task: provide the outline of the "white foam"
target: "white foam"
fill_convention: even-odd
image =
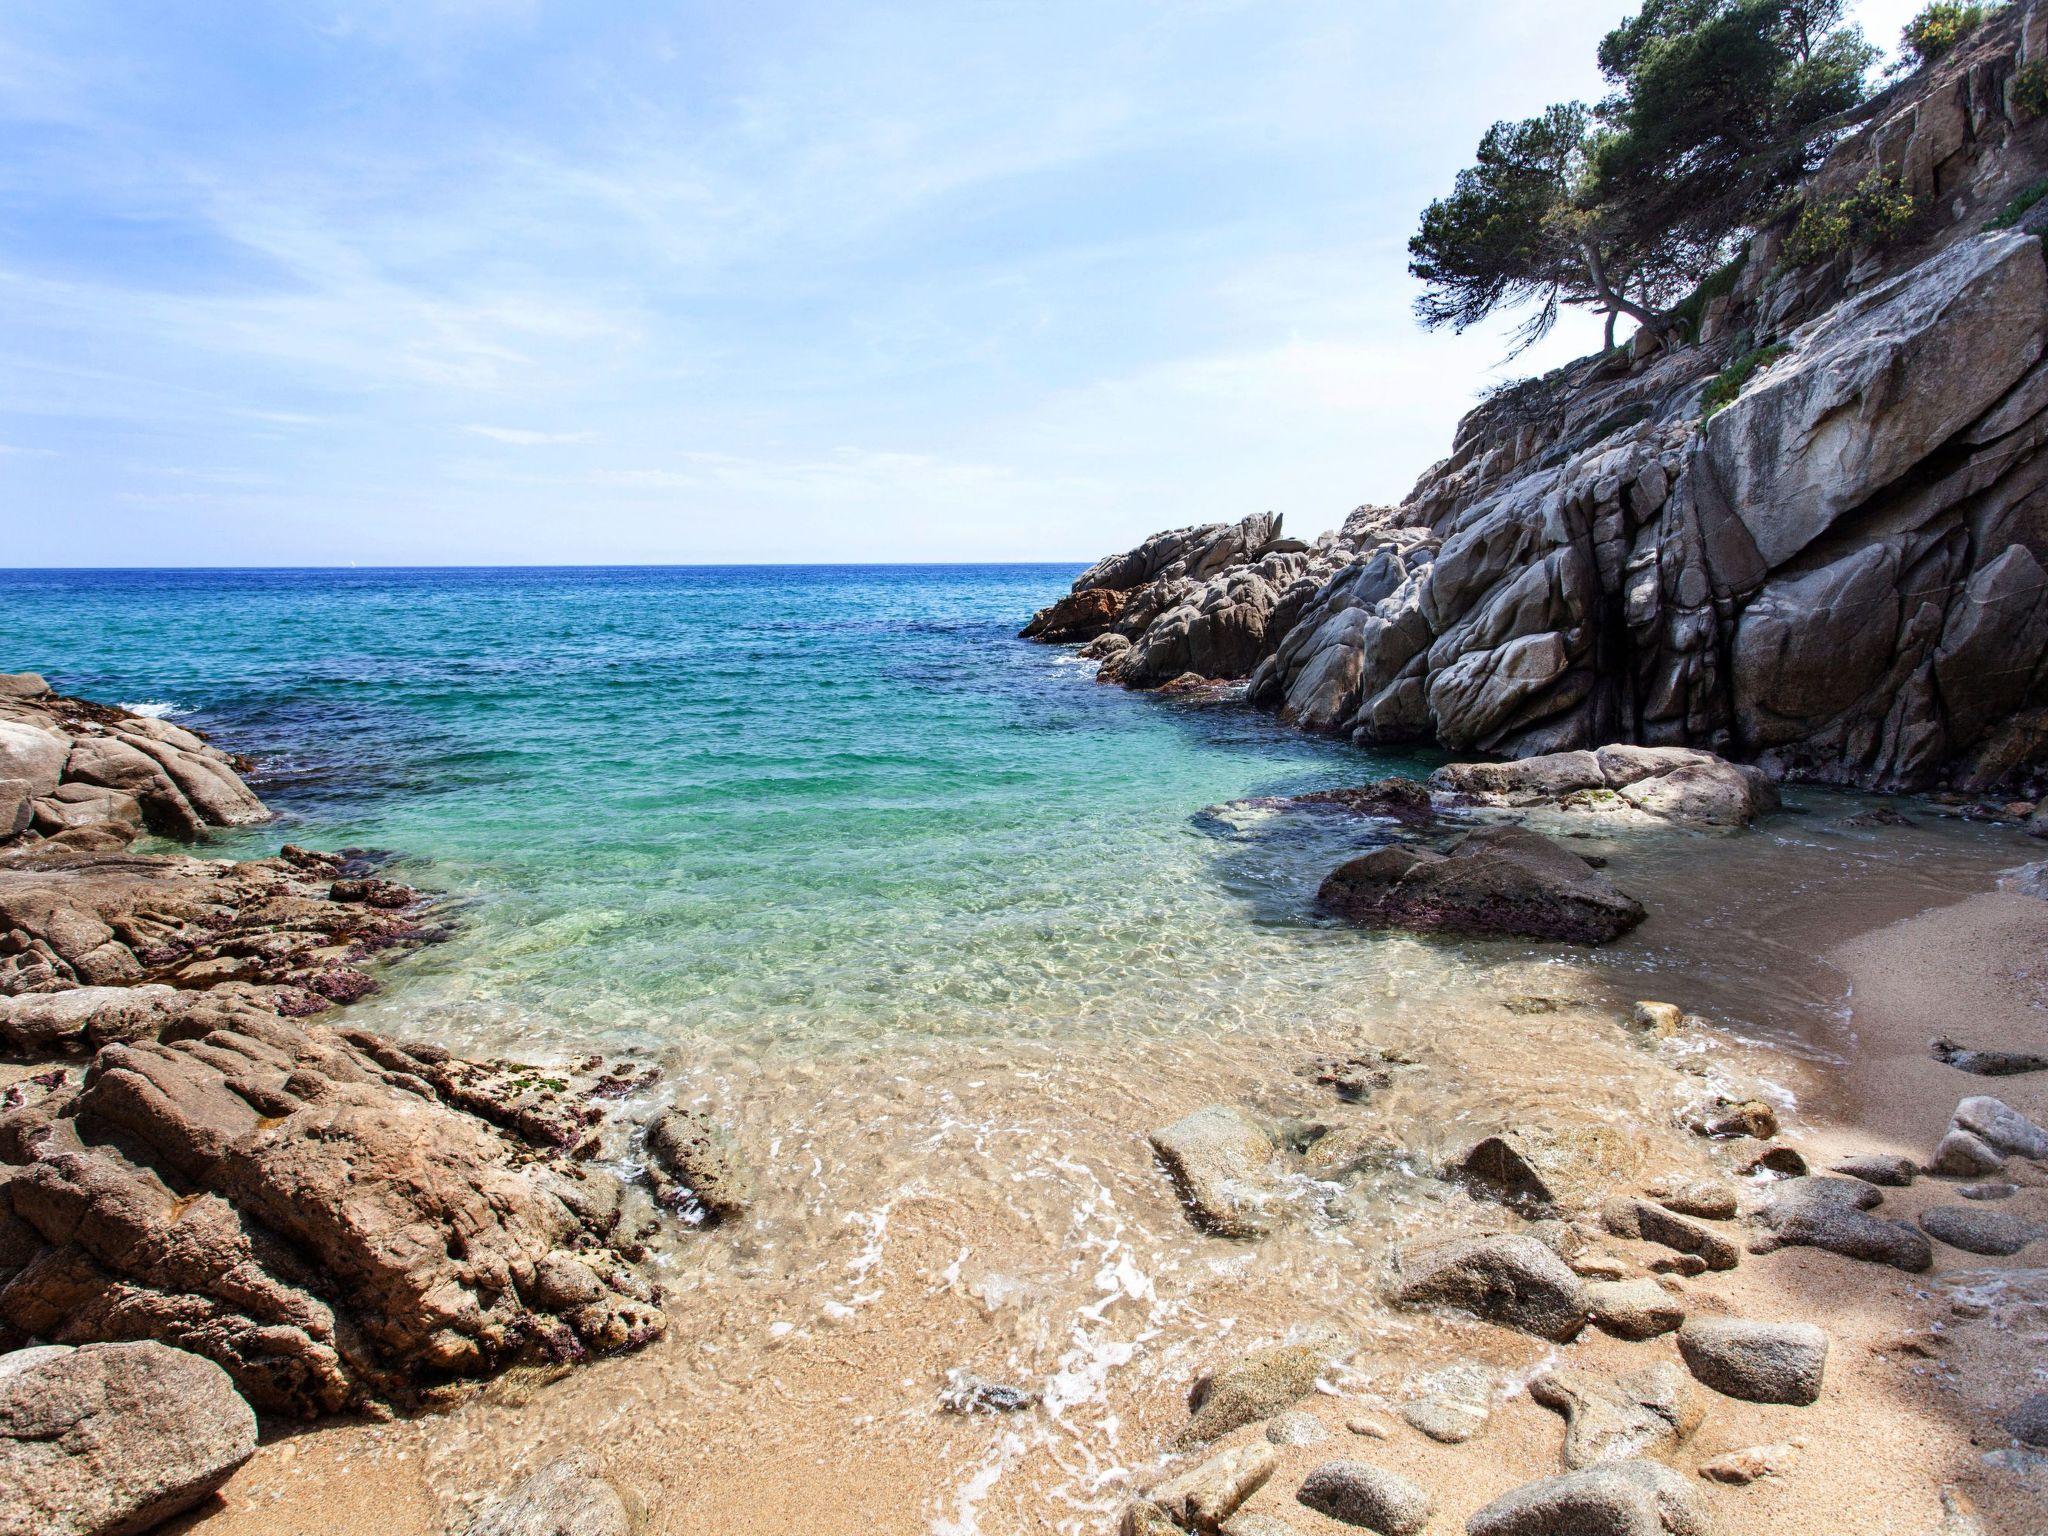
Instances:
[[[147,718],[160,719],[191,712],[186,706],[167,701],[120,702],[117,707],[133,715]]]

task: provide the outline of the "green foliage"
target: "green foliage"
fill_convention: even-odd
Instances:
[[[1957,3],[1953,0],[1935,0],[1916,15],[1904,30],[1902,42],[1907,53],[1920,65],[1931,63],[1951,52],[1968,34],[1982,24],[1999,7],[1994,3]]]
[[[1986,229],[1996,231],[2012,229],[2034,207],[2048,197],[2048,179],[2043,179],[2030,185],[2008,202],[2001,211],[1986,223]]]
[[[1908,229],[1920,209],[1916,199],[1895,178],[1874,170],[1847,192],[1808,204],[1787,239],[1785,250],[1786,260],[1795,266],[1824,261],[1859,246],[1880,247],[1893,242]]]
[[[1670,309],[1670,318],[1688,339],[1697,340],[1709,304],[1733,291],[1747,262],[1747,249],[1743,248],[1734,258],[1711,274],[1697,288]]]
[[[2036,62],[2017,70],[2012,83],[2012,98],[2015,104],[2035,116],[2048,115],[2048,63]]]
[[[1553,106],[1537,118],[1494,124],[1481,141],[1475,163],[1458,174],[1451,195],[1429,204],[1409,245],[1410,272],[1428,286],[1415,307],[1425,327],[1463,331],[1497,309],[1532,301],[1539,303],[1538,316],[1524,327],[1532,339],[1546,331],[1556,316],[1561,272],[1570,266],[1568,224],[1574,185],[1581,175],[1589,114],[1582,105]]]
[[[1791,348],[1783,343],[1775,343],[1744,352],[1730,361],[1709,385],[1702,401],[1702,425],[1735,401],[1756,374],[1787,354]]]
[[[1520,335],[1529,341],[1546,333],[1564,304],[1588,306],[1640,322],[1668,324],[1661,310],[1702,284],[1818,161],[1843,114],[1863,100],[1874,52],[1845,20],[1845,0],[1643,0],[1641,8],[1602,40],[1598,61],[1613,90],[1595,109],[1574,103],[1551,107],[1538,118],[1495,124],[1449,196],[1430,204],[1410,245],[1411,273],[1426,285],[1416,311],[1425,326],[1464,329],[1502,308],[1535,306]]]

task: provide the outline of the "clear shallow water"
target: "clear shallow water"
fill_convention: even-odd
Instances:
[[[1011,566],[618,570],[17,573],[0,577],[0,667],[33,667],[82,696],[165,707],[260,761],[257,787],[284,819],[221,850],[267,851],[283,841],[397,848],[415,879],[476,899],[458,944],[409,963],[404,996],[488,1035],[543,1020],[567,1040],[738,1030],[788,1039],[902,1029],[945,1032],[1199,1024],[1256,1012],[1274,950],[1331,943],[1305,907],[1329,849],[1222,839],[1190,818],[1229,797],[1323,786],[1395,767],[1240,713],[1161,703],[1098,687],[1068,654],[1015,640],[1021,618],[1066,587],[1072,568]]]

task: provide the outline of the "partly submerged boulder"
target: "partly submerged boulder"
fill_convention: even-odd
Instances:
[[[1214,1104],[1154,1132],[1149,1142],[1172,1181],[1190,1218],[1198,1228],[1215,1236],[1244,1239],[1261,1236],[1271,1227],[1275,1192],[1269,1167],[1276,1147],[1268,1131],[1254,1116],[1233,1106]]]
[[[1645,920],[1644,907],[1560,844],[1522,827],[1492,827],[1469,833],[1445,855],[1410,847],[1386,847],[1342,865],[1323,881],[1316,899],[1323,908],[1361,926],[1476,936],[1516,936],[1591,944],[1608,942]]]

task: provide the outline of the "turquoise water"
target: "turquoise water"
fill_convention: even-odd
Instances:
[[[268,852],[284,841],[398,849],[410,878],[468,899],[458,942],[406,962],[388,995],[462,1035],[606,1042],[712,1031],[799,1039],[905,1030],[945,1033],[1185,1027],[1314,1005],[1308,994],[1362,962],[1367,941],[1318,925],[1308,903],[1318,879],[1365,832],[1317,827],[1291,838],[1232,838],[1198,816],[1214,801],[1346,782],[1390,766],[1244,713],[1151,700],[1100,687],[1069,654],[1015,640],[1021,619],[1066,588],[1074,568],[1005,566],[575,570],[19,573],[0,576],[0,669],[34,668],[81,696],[164,707],[260,762],[255,785],[282,819],[221,849]],[[1304,977],[1297,951],[1335,946],[1332,972]]]

